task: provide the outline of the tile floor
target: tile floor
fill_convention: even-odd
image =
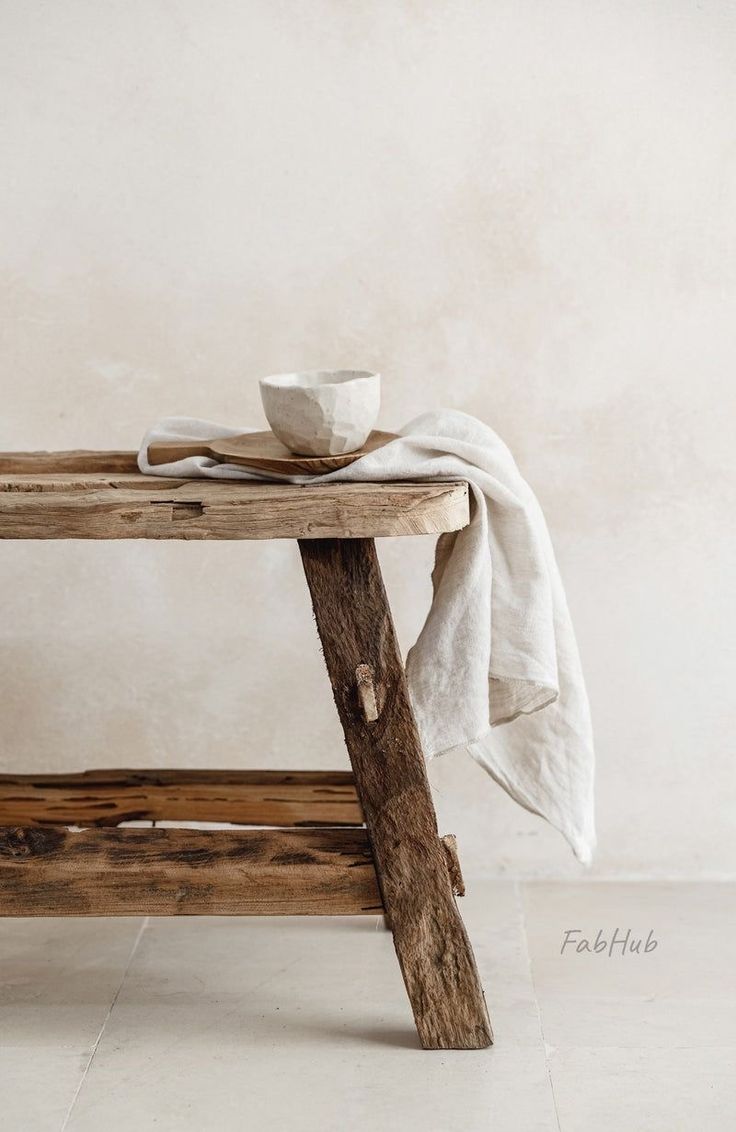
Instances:
[[[723,1132],[736,1126],[736,980],[731,952],[736,938],[736,884],[518,883],[488,880],[474,884],[461,904],[485,983],[497,1041],[490,1051],[425,1053],[418,1048],[389,934],[373,919],[0,920],[0,1124],[10,1132],[115,1132],[119,1129],[213,1132],[259,1129],[456,1132]],[[566,929],[580,929],[577,939],[629,928],[636,939],[653,930],[658,945],[648,953],[559,953]]]

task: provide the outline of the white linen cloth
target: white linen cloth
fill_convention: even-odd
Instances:
[[[508,448],[492,430],[474,418],[456,410],[423,414],[408,424],[397,439],[340,470],[316,477],[260,475],[203,457],[192,457],[164,465],[149,466],[146,450],[153,441],[222,438],[250,431],[177,416],[162,420],[145,434],[138,458],[140,472],[166,476],[248,480],[263,479],[300,483],[412,480],[467,480],[472,494],[470,524],[462,530],[439,536],[433,575],[433,599],[425,624],[405,663],[411,696],[427,759],[460,748],[467,750],[520,805],[545,818],[566,837],[580,861],[589,863],[595,843],[593,800],[594,751],[588,702],[572,624],[546,524],[538,502],[521,475]]]

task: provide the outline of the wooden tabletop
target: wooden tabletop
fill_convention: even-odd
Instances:
[[[0,453],[0,538],[9,539],[184,539],[363,538],[440,533],[464,528],[469,518],[468,485],[464,482],[341,483],[298,486],[281,484],[165,478],[139,474],[134,452]]]

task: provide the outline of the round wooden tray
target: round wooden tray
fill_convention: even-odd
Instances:
[[[254,432],[228,438],[205,441],[172,441],[160,442],[149,445],[148,457],[150,465],[162,465],[192,456],[203,456],[227,463],[236,464],[252,470],[282,474],[322,474],[348,466],[362,456],[383,446],[396,438],[396,434],[374,430],[362,448],[349,454],[315,457],[298,455],[291,452],[269,431]]]

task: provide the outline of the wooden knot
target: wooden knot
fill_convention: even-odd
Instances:
[[[29,856],[31,849],[26,830],[22,828],[9,829],[7,835],[7,844],[10,856]]]
[[[378,719],[379,714],[373,677],[374,672],[371,666],[366,664],[359,664],[355,671],[357,689],[363,715],[367,723],[374,722]]]
[[[20,827],[5,827],[0,829],[0,857],[38,857],[55,852],[65,837],[65,830],[57,828]]]

